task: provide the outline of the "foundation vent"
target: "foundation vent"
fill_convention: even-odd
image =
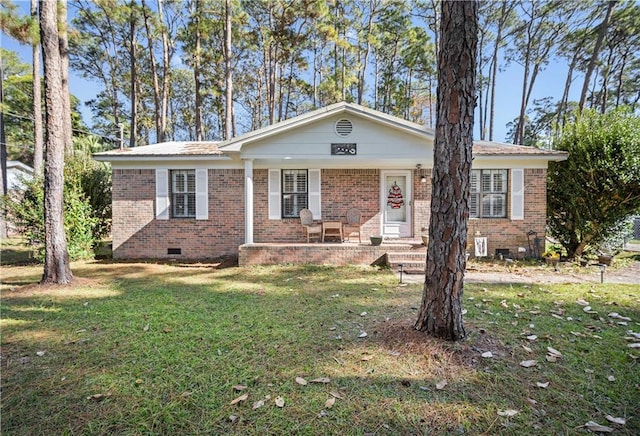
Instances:
[[[170,255],[182,255],[181,248],[168,248],[167,250],[167,254]]]

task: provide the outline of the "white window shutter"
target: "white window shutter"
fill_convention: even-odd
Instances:
[[[511,169],[511,220],[524,220],[524,169]]]
[[[309,209],[312,213],[314,219],[319,220],[321,219],[321,169],[309,169],[308,172],[309,177],[308,182],[308,205]]]
[[[155,170],[156,180],[156,219],[161,220],[169,220],[169,207],[170,203],[169,198],[169,171],[165,168],[159,168]]]
[[[277,220],[281,219],[281,173],[279,169],[268,169],[268,209],[269,219],[273,220]]]
[[[196,169],[196,220],[208,220],[208,169]]]

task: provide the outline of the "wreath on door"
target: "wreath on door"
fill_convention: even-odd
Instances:
[[[401,189],[394,180],[393,186],[389,189],[387,205],[393,209],[397,209],[401,208],[404,204],[403,195]]]

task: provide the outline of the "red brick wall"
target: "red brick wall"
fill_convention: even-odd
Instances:
[[[358,208],[362,213],[362,236],[363,240],[369,236],[380,233],[380,201],[379,197],[380,181],[380,174],[378,170],[363,169],[365,170],[353,169],[340,170],[325,169],[321,170],[321,204],[322,220],[334,220],[346,222],[346,212],[351,208]],[[307,242],[298,218],[292,219],[268,220],[268,187],[267,182],[268,170],[264,169],[254,170],[254,242]]]
[[[113,170],[113,248],[114,258],[126,259],[145,258],[167,258],[204,259],[237,254],[238,246],[244,242],[244,170],[209,170],[208,175],[209,199],[209,220],[195,220],[195,218],[160,220],[155,220],[155,170]],[[182,252],[181,256],[167,255],[168,248],[180,248]]]
[[[209,170],[209,219],[202,221],[191,219],[155,220],[155,170],[113,170],[113,238],[115,258],[159,258],[176,257],[167,254],[167,248],[182,248],[181,258],[202,259],[238,253],[238,247],[244,243],[244,171],[240,169],[226,170]],[[344,220],[348,209],[354,207],[361,210],[363,217],[362,240],[368,242],[368,237],[380,233],[380,171],[373,169],[352,169],[340,170],[324,169],[321,174],[322,192],[322,220]],[[525,169],[525,221],[512,221],[508,219],[471,219],[469,223],[468,246],[473,255],[473,238],[477,231],[488,238],[488,254],[493,255],[496,248],[505,248],[516,254],[519,246],[528,247],[526,233],[532,229],[544,240],[546,217],[546,169]],[[268,220],[268,169],[256,169],[254,173],[254,242],[303,243],[305,238],[299,219]],[[422,170],[428,181],[421,184],[418,172],[414,171],[413,182],[413,226],[415,240],[427,232],[430,214],[431,186],[431,170]],[[286,256],[280,261],[287,262]]]
[[[508,249],[512,255],[518,255],[518,247],[528,248],[527,232],[531,230],[537,232],[537,237],[541,238],[541,245],[544,250],[544,242],[546,222],[546,169],[524,169],[525,195],[525,220],[511,221],[509,217],[510,211],[510,191],[507,197],[507,218],[496,219],[474,218],[468,221],[468,247],[472,257],[474,253],[474,238],[477,232],[482,236],[487,237],[488,255],[495,255],[495,249]],[[431,170],[422,170],[427,178],[427,183],[421,183],[418,174],[414,179],[414,234],[417,240],[422,234],[428,234],[430,214],[431,188]],[[533,244],[533,236],[530,240]],[[428,230],[422,231],[423,227]]]
[[[512,255],[518,255],[518,247],[528,248],[527,232],[531,230],[537,232],[537,237],[541,239],[541,247],[544,252],[544,243],[546,223],[546,169],[524,169],[524,176],[525,193],[524,202],[524,220],[511,221],[508,217],[500,219],[470,219],[468,229],[468,243],[469,251],[474,255],[473,239],[477,232],[482,236],[487,237],[488,255],[495,255],[495,249],[509,249]],[[507,207],[507,217],[510,213],[510,197],[508,194]],[[530,241],[533,243],[533,236]]]

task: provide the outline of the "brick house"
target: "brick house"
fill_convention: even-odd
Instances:
[[[114,259],[161,258],[205,259],[228,255],[239,255],[240,263],[313,262],[342,263],[369,263],[395,242],[419,240],[429,224],[434,132],[420,125],[354,104],[338,103],[237,137],[224,142],[171,142],[99,153],[94,156],[97,160],[111,163],[113,174],[113,217],[112,230]],[[470,202],[469,243],[473,246],[475,235],[485,236],[489,255],[499,250],[517,251],[528,243],[527,231],[544,238],[546,215],[546,176],[548,161],[566,160],[566,153],[515,145],[477,141],[473,146],[472,189]],[[317,221],[344,221],[347,210],[355,207],[362,212],[362,242],[342,244],[307,244],[298,214],[301,208],[309,208]],[[371,247],[368,236],[381,235],[386,239],[381,247]]]

